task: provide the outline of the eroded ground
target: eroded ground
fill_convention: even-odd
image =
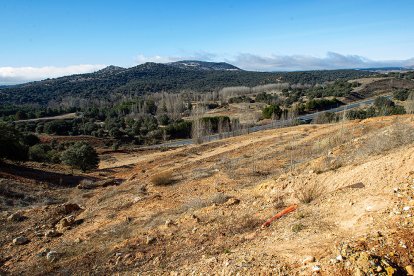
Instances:
[[[414,116],[406,115],[397,117],[386,117],[328,125],[308,125],[260,132],[201,145],[196,145],[165,151],[142,151],[108,152],[103,154],[99,170],[88,175],[67,176],[67,172],[62,172],[58,182],[50,172],[42,179],[35,179],[25,172],[17,176],[15,165],[2,172],[1,196],[7,203],[2,208],[0,238],[0,269],[7,274],[135,274],[139,272],[143,275],[234,274],[254,274],[309,275],[315,273],[327,275],[407,273],[405,266],[413,264],[414,156]],[[114,178],[123,180],[120,184],[80,189],[75,186],[86,177],[92,183],[104,179]],[[298,209],[274,222],[267,228],[261,229],[261,223],[291,204],[298,204]],[[172,172],[172,184],[165,186],[154,185],[151,179],[163,172]],[[21,246],[12,242],[17,236],[28,239]],[[60,168],[38,168],[54,171]]]

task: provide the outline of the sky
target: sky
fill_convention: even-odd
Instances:
[[[346,0],[268,0],[203,0],[153,0],[149,1],[129,0],[0,0],[0,84],[16,83],[78,73],[92,72],[109,65],[130,67],[147,62],[168,62],[186,59],[228,62],[246,70],[263,71],[280,71],[394,66],[414,66],[414,0]]]

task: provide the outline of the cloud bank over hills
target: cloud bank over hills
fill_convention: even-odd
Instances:
[[[45,79],[48,78],[54,78],[67,75],[87,73],[93,72],[102,69],[107,65],[97,64],[81,64],[79,65],[73,65],[61,67],[52,66],[36,67],[0,67],[0,84],[12,84],[25,82]]]
[[[345,55],[333,52],[328,52],[325,56],[321,57],[306,55],[276,55],[264,56],[248,53],[241,53],[229,58],[224,57],[213,53],[203,52],[197,52],[193,54],[180,56],[164,56],[160,55],[146,56],[142,54],[138,55],[134,58],[134,64],[138,65],[146,62],[167,63],[183,60],[224,61],[245,70],[260,71],[286,71],[309,70],[365,68],[398,67],[405,67],[414,68],[414,58],[402,60],[373,60],[357,55]],[[0,67],[0,84],[12,84],[58,77],[67,75],[87,73],[97,71],[107,66],[100,64],[81,64],[61,67],[52,66],[36,67]]]
[[[152,56],[138,55],[135,59],[135,63],[140,64],[147,62],[158,62],[165,63],[183,60],[225,61],[245,70],[260,71],[288,71],[311,70],[367,68],[390,67],[410,67],[414,66],[414,58],[403,60],[373,60],[357,55],[345,55],[333,52],[329,52],[323,57],[319,57],[308,55],[276,55],[264,56],[247,53],[242,53],[230,58],[223,57],[210,53],[195,53],[194,55],[186,56]]]

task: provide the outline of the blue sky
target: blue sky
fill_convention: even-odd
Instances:
[[[413,55],[414,43],[414,1],[369,0],[349,1],[276,0],[236,1],[228,0],[182,1],[147,1],[63,0],[59,1],[43,0],[1,0],[0,5],[0,82],[18,82],[19,78],[34,79],[71,73],[92,71],[111,64],[129,67],[148,61],[165,62],[183,59],[199,59],[215,61],[227,61],[248,70],[289,70],[324,69],[392,65],[414,65]]]

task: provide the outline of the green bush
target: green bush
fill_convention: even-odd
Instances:
[[[66,121],[62,120],[58,120],[54,121],[48,122],[44,124],[43,132],[48,133],[46,134],[64,135],[68,135],[72,130],[72,124]]]
[[[273,114],[275,115],[278,120],[281,116],[283,112],[281,108],[277,105],[269,105],[262,110],[262,114],[265,119],[269,119],[272,118]]]
[[[404,89],[400,90],[394,91],[393,95],[394,99],[401,101],[406,101],[411,91],[407,89]]]
[[[257,95],[255,99],[256,102],[261,102],[269,104],[274,104],[278,101],[278,97],[277,95],[273,95],[262,92]]]
[[[170,123],[170,119],[167,114],[161,114],[158,118],[158,123],[161,125],[168,125]]]
[[[184,121],[182,120],[169,125],[165,128],[165,129],[167,136],[171,139],[182,139],[191,138],[191,132],[192,122],[188,121]]]
[[[40,143],[40,139],[36,135],[32,134],[26,134],[25,136],[24,134],[23,140],[26,145],[30,146],[30,147]]]
[[[243,96],[233,97],[228,100],[228,103],[245,103],[243,102],[248,103],[254,103],[255,101],[249,97],[248,97],[244,95]]]
[[[51,147],[49,145],[45,144],[38,144],[29,148],[29,159],[34,161],[41,162],[50,162],[50,158],[48,152],[51,151]]]
[[[343,104],[343,103],[335,98],[331,100],[329,99],[313,99],[309,101],[305,104],[305,109],[306,111],[323,110],[338,107],[338,106]]]
[[[27,155],[28,147],[24,143],[24,138],[22,134],[17,130],[13,127],[6,124],[0,121],[0,159],[3,158],[7,159],[14,160],[22,161],[27,159]]]
[[[61,157],[61,161],[66,164],[74,168],[79,169],[83,171],[94,169],[98,167],[99,161],[98,155],[95,149],[86,142],[77,142],[69,147],[62,153]]]
[[[380,96],[382,97],[377,97],[374,102],[374,106],[377,108],[391,107],[395,106],[395,103],[391,100],[385,97]]]

